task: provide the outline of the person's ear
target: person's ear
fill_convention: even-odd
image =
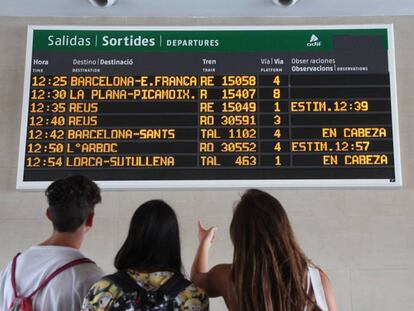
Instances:
[[[90,212],[92,213],[89,213],[86,219],[86,223],[85,223],[87,227],[92,227],[93,225],[94,216],[94,212]]]
[[[50,220],[51,220],[51,215],[50,210],[51,209],[47,208],[46,213],[47,218]]]

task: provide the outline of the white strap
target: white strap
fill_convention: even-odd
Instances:
[[[311,286],[312,286],[316,301],[317,305],[324,311],[329,311],[328,309],[325,295],[324,290],[321,279],[319,270],[317,268],[309,267],[308,269],[311,282]]]

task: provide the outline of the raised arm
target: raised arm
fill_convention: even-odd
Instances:
[[[209,276],[210,278],[209,271],[208,262],[209,250],[214,239],[217,228],[215,227],[210,227],[209,229],[205,229],[198,221],[198,234],[199,244],[194,260],[191,271],[191,279],[194,284],[202,288],[206,291],[209,296],[212,296],[213,292],[209,287]]]
[[[217,228],[213,226],[206,230],[198,221],[198,232],[199,244],[191,270],[191,279],[194,284],[204,290],[209,297],[215,297],[222,296],[228,306],[234,306],[235,304],[232,298],[229,294],[229,286],[231,270],[231,264],[219,264],[210,269],[209,270],[208,260],[209,250],[214,239]]]

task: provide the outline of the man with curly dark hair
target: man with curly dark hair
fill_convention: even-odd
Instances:
[[[68,311],[79,310],[83,299],[91,285],[103,275],[103,271],[93,262],[85,257],[79,250],[86,234],[93,225],[95,205],[101,201],[100,189],[94,182],[82,175],[74,175],[54,181],[47,189],[45,193],[48,201],[48,207],[46,214],[53,225],[53,233],[48,239],[41,243],[33,246],[15,257],[0,274],[0,311],[7,310],[14,308],[18,310],[24,309],[27,304],[31,305],[34,310],[53,310]]]

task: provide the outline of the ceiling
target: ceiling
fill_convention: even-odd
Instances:
[[[382,16],[405,15],[414,15],[414,0],[299,0],[297,4],[290,7],[281,7],[275,4],[270,0],[210,0],[206,1],[196,0],[119,0],[113,7],[107,8],[95,7],[87,0],[1,0],[0,9],[0,16],[42,16],[65,17],[284,17],[312,17],[335,16]]]

